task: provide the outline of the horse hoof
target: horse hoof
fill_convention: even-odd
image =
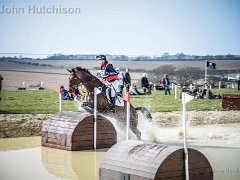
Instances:
[[[109,110],[113,113],[117,112],[114,110],[116,109],[114,109]]]

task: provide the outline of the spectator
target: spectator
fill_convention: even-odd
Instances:
[[[74,92],[75,91],[71,89],[70,88],[68,92],[69,100],[74,100],[76,96]]]
[[[240,90],[240,71],[239,71],[236,78],[238,83],[238,90]]]
[[[143,93],[140,93],[137,88],[136,84],[132,84],[130,88],[130,94],[133,95],[143,95]]]
[[[1,96],[2,84],[3,78],[0,74],[0,99],[1,101]]]
[[[126,69],[124,77],[124,80],[126,88],[127,93],[128,92],[131,84],[131,78],[129,73],[129,69],[127,67]]]
[[[118,66],[116,69],[117,73],[118,71],[119,82],[119,86],[118,84],[119,88],[119,93],[122,97],[123,95],[124,82],[124,78],[122,70],[121,72]]]
[[[163,86],[163,80],[161,78],[159,82],[161,86],[162,84]]]
[[[62,86],[60,87],[61,91],[61,96],[62,100],[69,100],[70,99],[68,91],[65,89],[64,90],[64,86]]]
[[[80,95],[81,97],[81,94],[77,86],[75,85],[73,89],[71,89],[67,92],[69,92],[69,99],[71,100],[75,100],[75,102]]]
[[[194,98],[197,98],[199,94],[199,90],[200,91],[198,87],[194,87],[193,91],[192,92],[192,96],[193,94]]]
[[[162,81],[164,89],[165,95],[169,94],[170,96],[171,94],[170,89],[169,85],[170,87],[170,82],[168,78],[168,76],[169,75],[165,74],[163,80]]]
[[[142,78],[141,79],[141,86],[145,94],[151,94],[150,86],[147,78],[147,74],[145,73],[144,73]]]
[[[77,86],[74,87],[74,92],[76,96],[81,96],[81,94]]]

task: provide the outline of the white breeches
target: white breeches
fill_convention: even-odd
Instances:
[[[115,94],[119,92],[119,88],[118,84],[119,86],[119,82],[120,81],[116,80],[112,82],[108,82],[112,85],[110,86],[111,88],[111,97],[115,97],[117,95]]]

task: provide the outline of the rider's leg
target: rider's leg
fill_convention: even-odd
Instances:
[[[118,95],[119,92],[119,82],[120,81],[116,80],[112,82],[111,83],[111,97],[115,97],[117,93]]]
[[[115,106],[117,93],[119,93],[119,85],[118,87],[119,82],[116,80],[112,82],[111,83],[111,103],[112,107],[111,105],[111,111],[114,112],[115,112]]]

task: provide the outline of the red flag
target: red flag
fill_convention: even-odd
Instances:
[[[130,92],[127,92],[123,98],[125,101],[130,102]]]
[[[56,90],[59,95],[61,92],[61,87],[57,87]]]

